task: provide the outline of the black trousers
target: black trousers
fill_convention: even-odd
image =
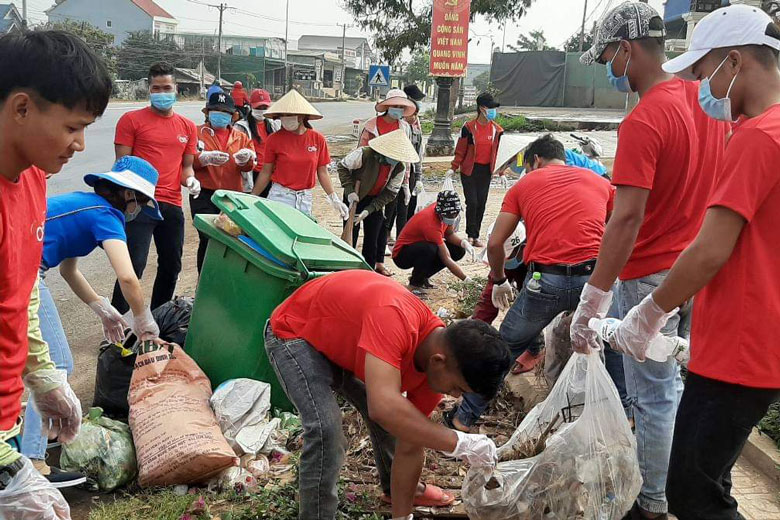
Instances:
[[[468,237],[474,239],[479,238],[482,222],[484,216],[492,175],[490,169],[490,165],[480,164],[475,164],[471,176],[461,175],[461,180],[464,192],[466,207],[466,232]]]
[[[386,245],[387,235],[384,231],[384,215],[382,211],[374,211],[368,215],[362,223],[353,227],[353,243],[357,244],[361,226],[364,231],[364,237],[362,249],[362,255],[371,268],[374,268],[376,263],[381,263],[384,259],[384,250]],[[376,198],[372,196],[367,196],[358,202],[356,212],[357,216]],[[344,196],[343,200],[345,204],[350,205]]]
[[[166,203],[160,201],[159,206],[164,221],[155,220],[142,213],[135,219],[126,224],[127,244],[133,267],[137,277],[141,278],[147,264],[150,245],[153,238],[158,258],[156,277],[151,298],[150,307],[154,309],[172,299],[174,295],[177,281],[182,265],[181,261],[184,241],[184,215],[181,207]],[[112,304],[119,312],[124,314],[130,309],[122,294],[118,281],[113,290]]]
[[[421,283],[445,268],[444,264],[439,257],[437,244],[429,242],[419,242],[404,246],[399,253],[394,259],[395,264],[402,269],[413,269],[410,280],[414,283]],[[465,249],[459,246],[444,242],[453,260],[457,261],[461,259],[465,256]]]
[[[384,224],[386,228],[387,237],[391,236],[392,230],[395,225],[396,228],[396,238],[399,236],[403,228],[406,224],[408,220],[408,206],[404,204],[404,200],[403,190],[401,190],[396,198],[385,207],[385,213]]]
[[[194,198],[191,194],[189,198],[191,215],[194,221],[196,214],[219,214],[221,210],[210,200],[215,190],[202,189],[198,198]],[[199,241],[197,256],[197,268],[199,274],[203,264],[208,244],[208,236],[200,231],[198,231]]]
[[[780,398],[780,390],[751,388],[722,382],[689,373],[677,412],[667,480],[666,493],[670,511],[681,520],[732,520],[744,518],[737,512],[737,502],[731,495],[731,471],[752,429],[766,413],[769,405]]]
[[[417,195],[412,194],[409,205],[407,207],[407,215],[403,225],[414,216],[417,203]],[[420,175],[413,170],[410,176],[410,188],[413,192]],[[402,227],[401,229],[397,229],[397,233],[396,237],[400,234]]]

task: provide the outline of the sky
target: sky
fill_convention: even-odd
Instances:
[[[538,29],[542,29],[550,45],[560,47],[571,35],[579,33],[585,0],[537,0],[520,21],[507,25],[506,29],[478,17],[470,26],[469,63],[490,63],[491,35],[494,45],[508,50],[508,45],[515,42],[519,35]],[[223,32],[231,34],[285,37],[285,0],[156,0],[158,4],[175,16],[179,21],[179,30],[215,34],[218,23],[218,10],[200,4],[224,2],[237,9],[225,11]],[[338,24],[353,24],[346,31],[347,36],[371,36],[361,31],[349,14],[341,8],[339,0],[289,0],[289,40],[295,40],[304,34],[341,36],[342,28]],[[588,29],[609,7],[618,5],[622,0],[588,0]],[[55,4],[53,0],[28,0],[28,15],[32,23],[46,21],[45,10]],[[662,13],[664,0],[650,0],[650,4]],[[17,5],[21,9],[21,0],[13,0]],[[414,0],[421,5],[423,0]]]

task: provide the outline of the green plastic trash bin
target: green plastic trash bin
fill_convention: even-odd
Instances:
[[[236,239],[214,226],[217,215],[197,215],[194,226],[210,238],[198,286],[186,342],[186,350],[206,374],[214,387],[229,379],[245,377],[270,383],[272,387],[271,405],[290,412],[293,408],[278,382],[266,355],[264,344],[264,327],[273,310],[298,287],[308,280],[336,271],[351,269],[370,269],[358,252],[297,210],[284,204],[236,192],[220,190],[213,195],[212,201],[243,229],[245,234]]]

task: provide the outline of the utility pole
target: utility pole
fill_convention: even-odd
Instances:
[[[336,24],[342,26],[343,31],[342,38],[342,47],[341,58],[342,64],[341,87],[342,98],[344,93],[346,82],[346,68],[345,53],[346,49],[345,46],[346,28],[351,25],[345,24]]]
[[[588,1],[586,0],[584,5],[582,21],[580,38],[579,47],[579,52],[583,52],[584,50],[585,27],[587,9]]]
[[[285,39],[284,58],[285,62],[284,71],[284,91],[288,90],[288,60],[287,56],[288,50],[288,40],[289,18],[289,0],[286,0],[286,8],[285,31]]]
[[[227,5],[220,3],[218,8],[219,10],[219,21],[218,40],[217,73],[217,79],[218,85],[221,81],[221,50],[223,23],[223,13],[226,8],[227,10]]]
[[[201,49],[200,72],[200,87],[201,93],[205,93],[205,41],[204,43],[205,37],[201,36]]]
[[[502,47],[501,49],[503,54],[505,51],[505,47],[506,29],[506,22],[505,20],[503,30]]]

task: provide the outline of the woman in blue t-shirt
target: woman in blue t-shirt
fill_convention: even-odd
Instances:
[[[48,198],[43,240],[44,244],[39,283],[39,298],[38,327],[31,323],[29,341],[47,341],[52,360],[57,368],[71,372],[73,367],[72,355],[53,299],[44,282],[46,272],[56,267],[75,294],[96,313],[102,322],[104,334],[108,341],[115,343],[123,341],[125,327],[130,326],[138,338],[142,340],[158,338],[159,330],[145,301],[140,283],[133,269],[126,242],[125,223],[135,218],[142,211],[152,218],[162,220],[154,195],[158,174],[154,167],[145,160],[132,156],[125,156],[117,161],[110,172],[85,175],[84,180],[95,192],[73,192]],[[78,258],[88,255],[99,246],[104,250],[119,281],[123,295],[130,305],[132,316],[126,319],[112,306],[107,298],[97,294],[78,268]],[[22,453],[32,460],[37,469],[59,487],[65,487],[83,482],[83,477],[76,474],[67,474],[45,464],[47,438],[42,433],[40,416],[29,403],[25,415],[22,443]]]

